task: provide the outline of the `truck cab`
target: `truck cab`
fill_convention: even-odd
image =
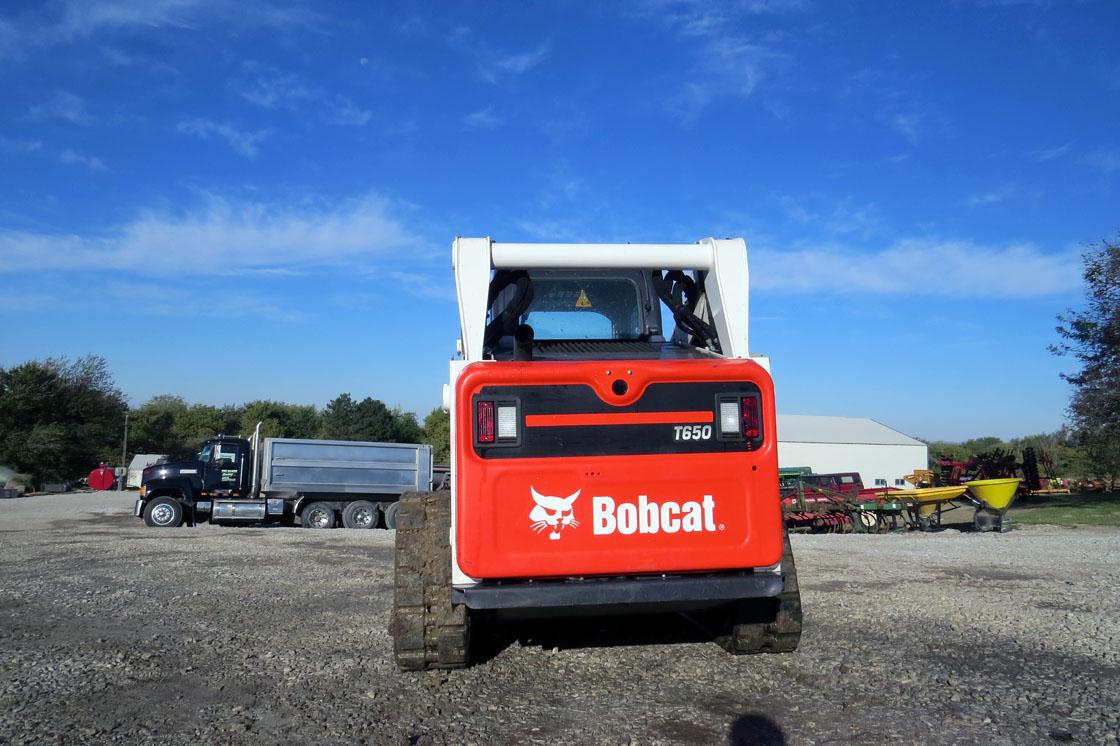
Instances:
[[[218,436],[205,441],[194,459],[154,465],[143,470],[140,494],[134,506],[134,516],[143,517],[148,526],[171,527],[186,523],[192,526],[201,515],[211,513],[215,500],[248,500],[252,494],[251,480],[253,459],[250,441],[240,437]]]

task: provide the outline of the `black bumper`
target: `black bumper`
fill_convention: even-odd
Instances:
[[[508,581],[486,582],[466,588],[452,588],[452,601],[476,610],[512,610],[577,609],[581,607],[631,607],[711,605],[743,599],[775,597],[781,593],[783,582],[780,574],[773,572],[750,573],[559,580],[555,581]]]

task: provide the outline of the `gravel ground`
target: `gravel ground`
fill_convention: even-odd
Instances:
[[[220,528],[147,529],[129,516],[132,494],[100,492],[0,501],[0,743],[270,743],[521,743],[688,744],[884,742],[971,743],[1116,743],[1120,718],[1120,531],[1030,527],[1003,534],[818,535],[793,537],[807,618],[801,649],[790,656],[731,657],[679,617],[638,617],[612,623],[568,621],[512,626],[490,659],[468,671],[404,675],[394,669],[386,626],[391,596],[392,532]]]

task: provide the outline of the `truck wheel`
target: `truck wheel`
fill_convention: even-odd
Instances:
[[[319,502],[315,502],[304,508],[301,513],[301,523],[304,528],[321,529],[333,528],[335,523],[335,513],[332,507],[325,503]]]
[[[371,529],[377,527],[378,517],[378,507],[369,501],[359,500],[348,504],[342,512],[342,520],[344,528],[357,529]]]
[[[792,550],[787,534],[784,538],[784,549],[781,562],[783,582],[783,589],[778,597],[770,599],[753,599],[741,601],[732,608],[731,633],[717,639],[731,654],[781,653],[794,651],[798,646],[802,629],[802,611],[798,583]]]
[[[183,512],[179,501],[173,498],[164,497],[150,501],[144,510],[143,516],[146,525],[150,527],[179,527],[183,520]]]
[[[447,669],[464,667],[470,664],[470,614],[465,605],[451,603],[450,499],[447,491],[432,493],[405,493],[395,505],[399,507],[399,526],[396,539],[395,568],[395,588],[390,630],[393,637],[396,663],[403,670]]]
[[[399,514],[400,506],[399,502],[394,502],[384,507],[383,512],[385,527],[388,529],[397,529],[399,520]]]

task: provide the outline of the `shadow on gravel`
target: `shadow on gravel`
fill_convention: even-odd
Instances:
[[[659,613],[612,616],[605,617],[504,621],[495,623],[492,628],[493,650],[484,649],[487,658],[497,654],[515,642],[525,647],[562,650],[659,644],[712,643],[712,634],[695,622],[680,614]]]
[[[728,735],[728,746],[783,746],[787,743],[783,732],[777,723],[768,716],[760,714],[744,714],[736,719],[732,724]]]
[[[52,529],[73,529],[77,526],[98,526],[119,527],[137,525],[131,513],[82,513],[77,520],[69,519],[58,519],[51,521],[48,527]]]

